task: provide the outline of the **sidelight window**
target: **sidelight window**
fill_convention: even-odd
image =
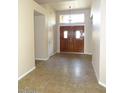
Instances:
[[[76,39],[79,39],[81,35],[80,31],[76,31]]]
[[[68,38],[68,31],[64,31],[64,38]]]

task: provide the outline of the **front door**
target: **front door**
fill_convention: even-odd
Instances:
[[[61,26],[60,29],[60,51],[63,52],[84,52],[84,26]]]

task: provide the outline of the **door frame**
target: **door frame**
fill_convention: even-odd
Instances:
[[[60,26],[84,26],[84,34],[86,34],[86,25],[84,24],[59,24],[57,27],[57,53],[60,53]],[[85,44],[86,40],[84,35],[84,51],[83,55],[85,52],[85,46],[86,48]],[[79,51],[79,53],[80,53],[80,52]]]

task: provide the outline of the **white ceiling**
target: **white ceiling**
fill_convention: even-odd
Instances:
[[[90,8],[91,6],[91,0],[33,0],[40,4],[43,5],[41,4],[48,5],[52,8],[57,11],[66,10],[70,9],[69,8],[70,5],[71,7],[71,9],[77,9]]]

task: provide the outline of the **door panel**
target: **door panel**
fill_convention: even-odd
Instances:
[[[84,52],[84,27],[83,26],[76,26],[73,28],[73,31],[74,31],[74,50],[75,52]],[[78,32],[77,34],[76,32]],[[80,33],[80,34],[79,34]],[[77,37],[76,37],[77,36]]]
[[[83,52],[84,50],[84,37],[82,36],[84,32],[84,26],[61,26],[60,29],[60,51],[63,52]]]

